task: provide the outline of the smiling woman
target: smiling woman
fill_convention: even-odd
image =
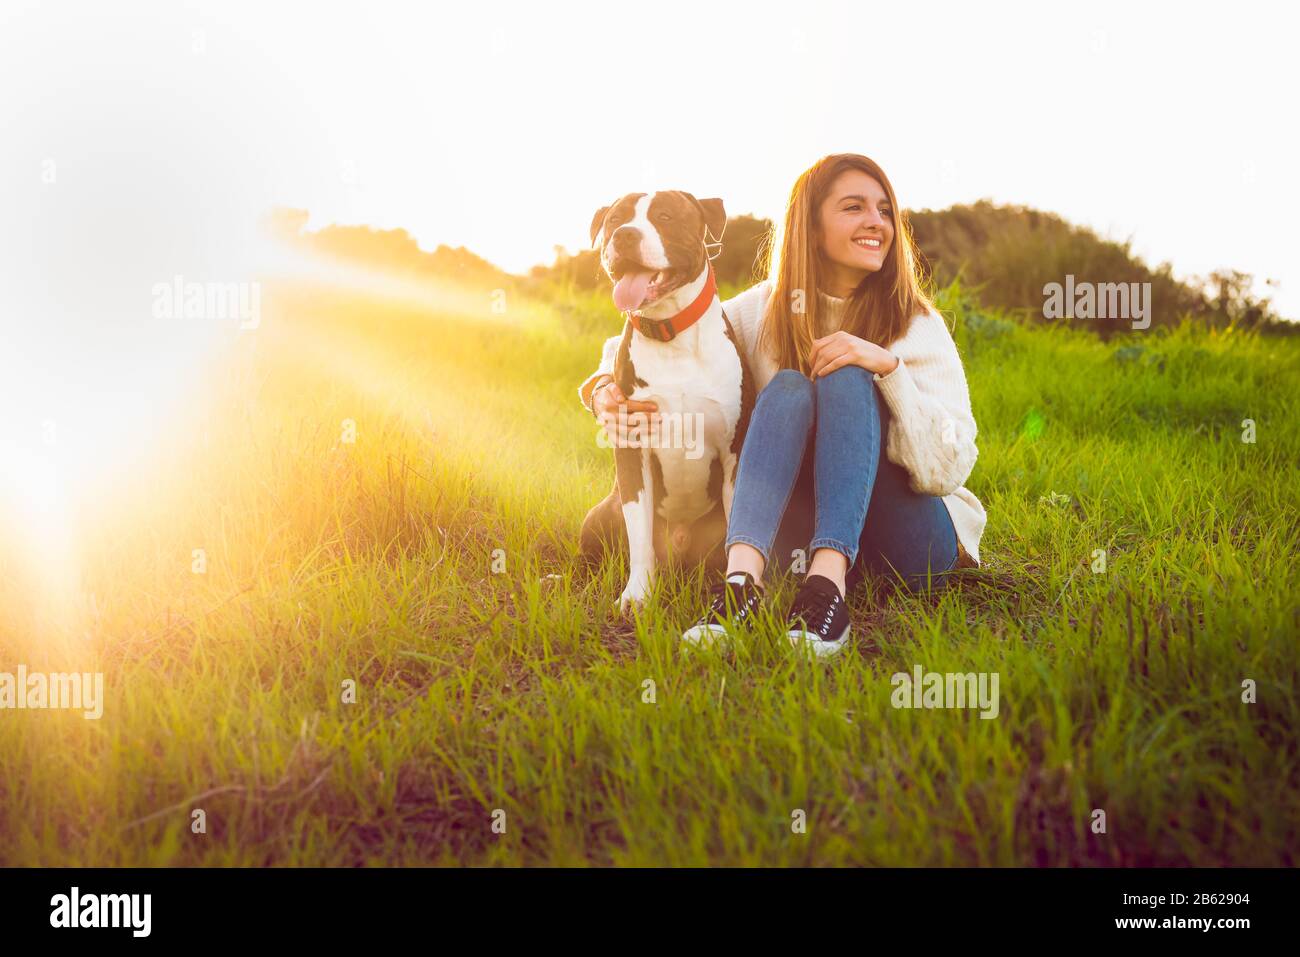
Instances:
[[[892,185],[882,169],[870,159],[849,154],[825,159],[806,172],[794,186],[775,249],[779,250],[769,269],[773,292],[762,343],[781,368],[793,368],[810,375],[814,340],[818,337],[821,302],[808,292],[812,289],[846,302],[840,328],[868,342],[885,346],[899,339],[914,317],[932,309],[920,286],[914,246],[906,224],[896,224],[898,204]]]

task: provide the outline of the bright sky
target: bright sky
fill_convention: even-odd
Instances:
[[[4,129],[15,112],[97,121],[94,127],[22,143],[33,159],[60,152],[82,162],[88,147],[124,155],[144,147],[189,163],[142,190],[201,190],[231,214],[275,202],[310,208],[314,224],[341,222],[407,227],[427,249],[441,242],[465,246],[513,271],[552,258],[552,245],[582,248],[593,209],[627,191],[661,186],[723,197],[730,212],[777,216],[796,173],[827,151],[861,151],[883,163],[908,208],[939,207],[985,197],[1050,209],[1134,245],[1152,263],[1169,258],[1181,275],[1228,265],[1283,282],[1280,302],[1300,317],[1300,266],[1292,226],[1300,216],[1300,193],[1293,171],[1298,136],[1283,92],[1294,88],[1294,15],[1278,4],[880,4],[816,2],[549,4],[487,1],[450,4],[99,4],[53,13],[38,4],[6,4],[0,46]]]

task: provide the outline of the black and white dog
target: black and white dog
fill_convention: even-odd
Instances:
[[[699,200],[682,190],[629,194],[596,212],[591,224],[592,244],[600,246],[602,266],[614,282],[613,302],[627,317],[614,368],[614,379],[628,400],[655,401],[661,425],[647,448],[615,448],[615,483],[609,495],[586,515],[580,537],[581,552],[591,558],[612,540],[627,542],[631,575],[618,601],[620,612],[645,600],[660,562],[700,563],[720,569],[726,565],[722,547],[731,506],[739,455],[754,402],[754,382],[720,303],[709,252],[725,227],[726,215],[720,198]]]

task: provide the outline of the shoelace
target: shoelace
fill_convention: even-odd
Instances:
[[[734,597],[735,617],[742,622],[746,618],[750,609],[759,597],[756,587],[750,584],[737,584],[724,580],[710,587],[711,600],[708,613],[701,617],[700,623],[706,623],[718,619],[724,620],[728,617],[727,606],[728,589],[734,589]]]
[[[826,638],[834,615],[834,608],[841,600],[837,594],[831,594],[809,588],[802,591],[798,596],[789,616],[792,623],[797,618],[801,618],[807,630],[816,632],[821,638]]]

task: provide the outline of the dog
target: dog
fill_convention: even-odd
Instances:
[[[719,246],[727,217],[721,199],[696,199],[692,194],[676,190],[629,194],[596,211],[591,223],[592,245],[599,245],[601,265],[614,283],[613,300],[626,319],[614,366],[614,378],[628,400],[655,401],[660,422],[658,439],[640,448],[614,448],[615,480],[609,495],[587,513],[580,535],[580,552],[591,560],[612,543],[627,543],[630,574],[617,606],[621,613],[644,603],[660,565],[671,561],[686,566],[698,564],[720,571],[725,568],[724,538],[731,508],[739,456],[755,399],[754,381],[717,294],[710,249]]]

